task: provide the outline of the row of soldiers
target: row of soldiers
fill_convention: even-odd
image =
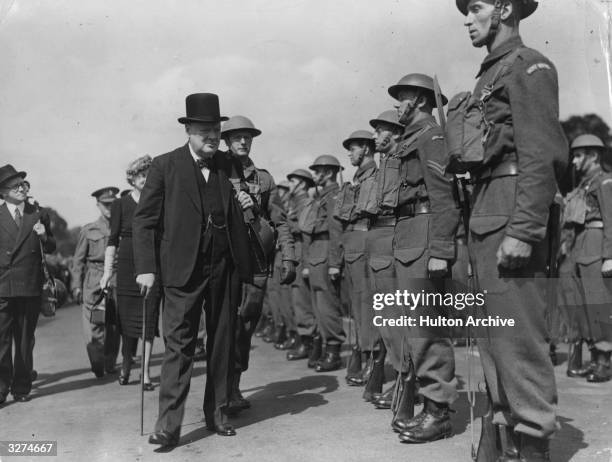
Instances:
[[[373,131],[356,130],[342,142],[356,171],[352,183],[337,183],[342,165],[334,155],[318,156],[308,168],[292,171],[278,189],[297,251],[297,276],[289,289],[278,284],[273,276],[268,282],[269,313],[274,322],[261,324],[258,334],[287,352],[287,360],[304,360],[319,373],[341,368],[340,350],[347,337],[342,321],[341,284],[346,281],[356,336],[346,375],[348,385],[365,386],[364,399],[393,412],[391,426],[405,443],[427,443],[452,435],[449,406],[458,398],[452,336],[447,329],[433,326],[391,327],[386,323],[374,327],[372,297],[374,293],[445,293],[464,289],[487,293],[484,314],[516,320],[516,328],[493,334],[480,331],[477,338],[491,406],[493,445],[478,447],[479,460],[549,460],[549,439],[558,428],[555,411],[557,395],[548,342],[552,336],[545,322],[550,300],[556,298],[574,333],[567,374],[600,383],[611,379],[612,301],[611,273],[612,211],[610,204],[612,176],[601,169],[602,142],[590,135],[577,138],[569,148],[559,122],[557,77],[553,64],[538,52],[522,45],[517,24],[536,10],[537,2],[526,0],[499,2],[457,0],[457,7],[465,16],[473,44],[492,50],[483,63],[474,94],[459,94],[448,105],[449,126],[443,128],[447,100],[431,76],[412,73],[387,89],[397,106],[370,120]],[[543,283],[552,273],[557,254],[554,244],[559,227],[551,208],[571,150],[581,183],[568,197],[562,225],[573,231],[571,245],[563,246],[564,275],[557,286]],[[385,360],[390,362],[397,376],[393,386],[382,392]],[[386,306],[383,317],[396,320],[406,313],[402,306]],[[583,366],[581,345],[587,340],[593,358]],[[416,389],[423,404],[421,413],[413,415]],[[448,310],[433,306],[433,315],[449,316]],[[495,16],[486,28],[481,23],[485,13]],[[242,128],[260,134],[247,118]],[[286,257],[277,253],[273,274]],[[255,178],[270,174],[257,168]],[[560,297],[550,297],[551,286]],[[471,117],[479,122],[470,127]]]

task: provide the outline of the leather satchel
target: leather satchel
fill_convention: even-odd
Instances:
[[[39,242],[40,246],[42,267],[44,279],[42,288],[41,299],[41,314],[46,317],[50,317],[54,316],[58,305],[57,286],[54,278],[50,274],[47,267],[45,256],[42,244],[42,242]]]

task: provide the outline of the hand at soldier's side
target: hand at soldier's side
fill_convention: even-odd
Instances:
[[[301,273],[303,278],[306,279],[310,278],[309,277],[309,269],[307,268],[303,268]]]
[[[283,261],[282,264],[280,278],[280,284],[287,285],[292,283],[295,281],[296,275],[295,263],[292,261]]]
[[[428,262],[428,270],[431,278],[438,278],[446,276],[448,269],[448,264],[447,260],[435,258],[436,257],[431,257]]]
[[[526,265],[531,257],[532,249],[532,245],[528,243],[519,240],[513,237],[505,236],[497,252],[497,265],[509,269],[517,269]]]
[[[603,277],[612,277],[612,259],[607,259],[603,261],[602,266],[601,272]]]
[[[82,304],[83,300],[82,297],[82,293],[81,289],[77,287],[72,290],[72,294],[74,301],[76,301],[77,304]]]
[[[151,273],[141,274],[137,275],[136,279],[136,283],[137,283],[140,289],[140,294],[146,295],[153,286],[155,281],[155,274]]]
[[[240,191],[237,196],[237,198],[243,210],[250,208],[254,206],[254,204],[253,200],[250,195],[243,191]]]
[[[338,281],[340,278],[340,269],[338,268],[330,267],[328,270],[328,274],[331,281],[334,282]]]

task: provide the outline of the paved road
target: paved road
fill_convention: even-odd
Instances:
[[[201,421],[206,362],[197,362],[187,403],[181,445],[172,452],[163,454],[154,452],[155,447],[147,444],[147,436],[140,437],[138,370],[132,372],[132,384],[119,387],[114,376],[99,380],[90,372],[81,333],[78,306],[61,308],[54,319],[41,319],[37,332],[34,367],[39,371],[32,402],[24,403],[7,402],[0,410],[0,440],[58,440],[58,456],[35,460],[86,461],[264,461],[327,461],[469,461],[471,430],[466,394],[467,366],[465,349],[457,349],[457,368],[462,391],[453,419],[456,434],[453,438],[427,445],[411,446],[401,444],[389,427],[390,411],[375,410],[361,399],[361,389],[345,386],[344,372],[317,374],[306,368],[305,362],[289,363],[271,345],[255,340],[252,364],[243,381],[243,390],[254,406],[234,421],[239,435],[231,438],[220,437],[207,431]],[[612,384],[596,385],[565,377],[564,364],[556,368],[560,397],[559,418],[561,430],[552,444],[554,461],[611,462],[612,455]],[[152,432],[157,412],[157,390],[145,394],[145,432]],[[159,340],[155,345],[152,375],[154,382],[159,380],[162,346]],[[482,380],[476,357],[474,384]],[[35,459],[20,458],[0,458],[22,462]]]

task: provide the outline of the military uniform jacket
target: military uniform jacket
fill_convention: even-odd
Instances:
[[[446,177],[445,172],[447,160],[443,132],[432,115],[428,116],[406,128],[395,155],[399,160],[398,216],[402,216],[402,207],[412,204],[424,203],[429,205],[431,220],[427,245],[430,256],[441,259],[451,260],[455,258],[455,237],[459,221],[459,211],[454,201],[451,181]]]
[[[480,98],[484,91],[490,91],[490,96],[485,106],[485,117],[491,127],[485,146],[484,168],[492,169],[505,162],[518,162],[518,176],[516,180],[516,190],[500,191],[499,195],[515,197],[511,200],[498,197],[477,198],[473,208],[471,227],[474,232],[489,232],[506,226],[505,234],[525,242],[536,243],[545,238],[549,211],[557,189],[557,181],[563,174],[567,165],[567,142],[559,121],[558,84],[557,72],[553,64],[539,52],[524,46],[519,36],[506,41],[488,55],[482,63],[474,93],[475,98]],[[503,64],[502,60],[514,51],[517,55],[512,64],[499,77],[492,89],[486,88]],[[475,171],[477,181],[483,172]]]
[[[584,196],[585,202],[585,208],[579,221],[585,220],[583,224],[574,223],[574,228],[576,232],[576,245],[573,250],[575,262],[588,264],[605,259],[612,259],[612,174],[605,172],[600,168],[587,178],[583,179],[578,187],[567,196],[575,197],[577,193]],[[587,239],[580,239],[580,235],[587,229],[592,230]]]
[[[243,169],[245,180],[248,186],[249,193],[254,199],[262,216],[270,222],[272,222],[277,232],[277,244],[280,248],[283,261],[296,261],[293,238],[287,220],[287,216],[283,205],[278,194],[276,185],[273,178],[269,172],[263,169],[256,168],[252,162]]]
[[[101,289],[99,284],[104,270],[104,265],[105,251],[110,233],[110,224],[104,217],[100,216],[96,221],[85,225],[81,228],[71,267],[71,276],[73,283],[73,287],[82,289],[83,293],[83,300],[85,304],[90,306],[94,304],[100,293]]]
[[[344,183],[337,197],[335,207],[334,216],[338,219],[345,225],[354,223],[361,219],[376,213],[376,200],[375,196],[376,186],[376,178],[377,168],[376,164],[373,160],[359,167],[355,173],[352,184],[348,182]]]
[[[332,216],[335,204],[336,196],[339,190],[339,184],[333,183],[322,189],[318,197],[315,197],[311,205],[303,210],[300,219],[300,224],[304,242],[303,249],[303,257],[304,261],[312,264],[318,264],[327,261],[329,267],[338,268],[342,267],[342,253],[341,244],[342,226],[340,221]],[[329,245],[317,245],[317,240],[322,237],[329,240]],[[308,223],[308,228],[304,228],[303,223]]]
[[[28,203],[25,203],[21,227],[18,228],[6,204],[2,203],[0,207],[0,297],[33,297],[40,296],[43,282],[42,263],[42,257],[40,249],[40,239],[32,228],[39,219],[46,229],[47,239],[43,246],[44,253],[52,253],[56,247],[55,240],[51,231],[47,213]]]

